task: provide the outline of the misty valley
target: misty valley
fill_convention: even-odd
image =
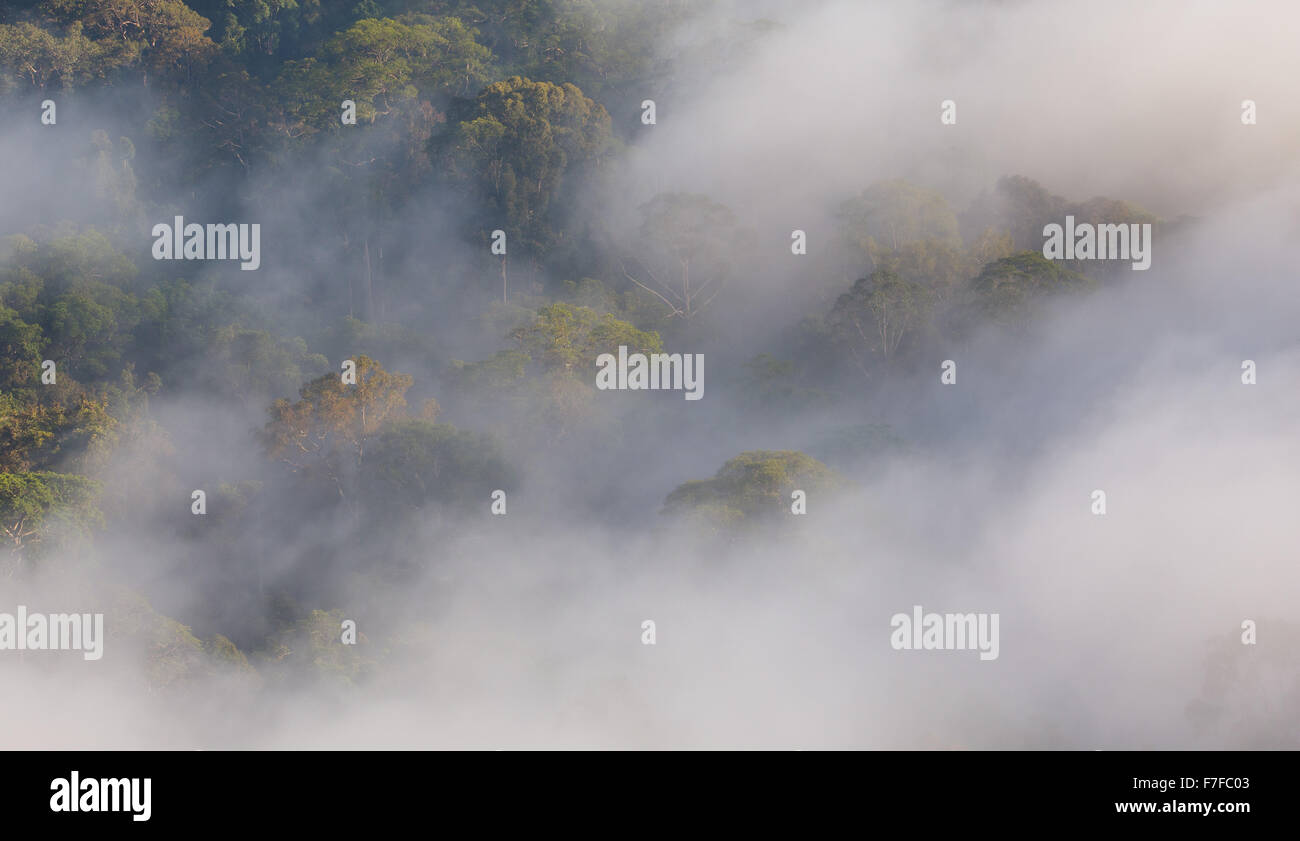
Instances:
[[[0,686],[0,749],[447,748],[1264,749],[1300,747],[1300,623],[1295,619],[1300,371],[1294,242],[1300,233],[1295,9],[1271,0],[1198,17],[1175,3],[861,3],[844,0],[366,0],[339,4],[227,0],[13,0],[0,14]],[[66,769],[60,811],[97,810],[138,778]],[[151,812],[141,796],[100,811]]]

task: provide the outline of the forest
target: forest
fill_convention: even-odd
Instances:
[[[1119,144],[1127,102],[1022,129],[982,115],[1024,113],[1033,85],[983,53],[981,82],[1007,86],[1005,107],[952,67],[947,88],[907,75],[935,46],[914,12],[868,4],[665,0],[14,0],[0,7],[0,527],[0,605],[105,613],[104,662],[0,654],[0,682],[31,689],[9,701],[0,746],[86,740],[145,745],[843,744],[890,747],[1271,746],[1300,706],[1299,631],[1278,600],[1294,589],[1294,527],[1263,513],[1296,489],[1294,316],[1295,152],[1276,139],[1298,121],[1244,126],[1232,95],[1195,106],[1223,111],[1221,131]],[[1002,612],[1001,660],[987,663],[889,651],[889,615],[930,604]],[[978,21],[1004,21],[1006,42],[1032,59],[1040,7],[988,2],[938,14],[956,29],[952,66],[975,61]],[[1045,225],[1148,232],[1130,260],[1044,257]],[[601,367],[616,354],[700,361],[698,394],[629,388]],[[13,728],[62,693],[92,693],[108,736]],[[1152,598],[1178,613],[1137,644],[1119,628],[1141,629]],[[1261,99],[1296,63],[1269,40]],[[1269,629],[1256,652],[1238,644],[1243,618]],[[1219,160],[1179,183],[1172,158]],[[1107,517],[1088,507],[1094,487],[1110,492]],[[1247,358],[1262,371],[1252,392],[1238,374]],[[892,89],[853,99],[874,77]],[[1061,670],[1095,656],[1097,674]],[[1242,516],[1261,531],[1234,539]]]

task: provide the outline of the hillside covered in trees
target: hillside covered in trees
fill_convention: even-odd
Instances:
[[[887,616],[938,590],[903,587],[865,621],[848,598],[928,574],[945,588],[969,549],[972,570],[1017,540],[976,513],[1000,494],[1039,489],[1078,441],[1125,413],[1118,396],[1142,372],[1143,332],[1190,325],[1216,307],[1161,261],[1206,241],[1205,204],[1184,207],[1143,185],[1136,195],[1096,195],[1051,168],[1003,169],[873,165],[836,159],[837,174],[788,199],[744,145],[689,126],[699,89],[798,37],[801,14],[792,4],[614,0],[14,0],[0,10],[0,71],[6,194],[0,222],[0,606],[50,595],[107,613],[108,659],[131,664],[123,689],[186,708],[213,686],[255,700],[303,691],[340,716],[355,694],[429,678],[432,717],[457,675],[474,697],[532,696],[544,711],[536,740],[709,741],[656,718],[656,693],[604,641],[621,636],[639,652],[640,621],[660,617],[660,635],[729,650],[732,639],[709,623],[757,622],[772,611],[821,616],[828,639],[866,623],[864,647],[885,648]],[[1234,618],[1214,632],[1198,625],[1186,662],[1206,687],[1177,685],[1174,717],[1212,743],[1260,740],[1282,713],[1226,694],[1216,675],[1266,666],[1207,653],[1205,638],[1233,636]],[[1044,226],[1069,217],[1081,225],[1151,225],[1157,271],[1132,271],[1128,262],[1044,257]],[[702,355],[703,397],[596,388],[598,356],[626,353]],[[260,225],[260,264],[252,271],[229,259],[158,259],[156,226],[185,223]],[[991,722],[990,743],[1078,745],[1046,710],[1024,718],[980,695],[967,720]],[[779,126],[759,109],[733,118],[746,137],[787,130],[806,167],[827,165],[819,125]],[[898,743],[946,745],[978,738],[907,720]],[[195,742],[275,743],[235,722],[190,735]],[[1078,472],[1078,497],[1120,481],[1100,468]],[[739,693],[765,684],[763,659],[744,655]],[[567,658],[587,646],[599,662],[570,686]],[[808,737],[891,743],[855,725]],[[682,176],[696,150],[729,176]],[[1138,317],[1160,295],[1189,310]],[[939,133],[939,95],[916,106]],[[632,725],[604,720],[606,706],[631,711]],[[1029,498],[1020,525],[1046,522]],[[348,620],[361,631],[355,646],[339,643]],[[518,659],[528,679],[503,677]],[[954,360],[957,388],[940,378]]]

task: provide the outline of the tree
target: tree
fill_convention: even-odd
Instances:
[[[49,307],[46,321],[51,339],[48,352],[65,365],[66,370],[76,372],[80,378],[90,379],[104,376],[112,365],[120,360],[122,346],[129,337],[129,324],[126,330],[120,330],[113,310],[79,291],[70,291],[62,296]]]
[[[649,85],[660,86],[671,73],[678,50],[664,51],[663,46],[690,16],[699,12],[699,6],[687,3],[646,3],[641,0],[434,0],[422,4],[432,12],[458,17],[479,30],[481,41],[491,49],[507,72],[545,81],[572,82],[610,109],[621,108],[630,118],[642,99],[635,93]]]
[[[248,329],[239,324],[231,324],[213,330],[206,354],[205,381],[217,393],[231,396],[242,403],[268,400],[278,394],[291,393],[294,385],[303,381],[303,375],[326,369],[329,363],[322,354],[309,353],[305,342],[302,338],[286,339],[265,330]]]
[[[934,303],[933,293],[920,282],[903,279],[889,269],[878,269],[868,277],[857,280],[851,290],[840,296],[830,314],[829,321],[836,341],[848,350],[853,361],[862,372],[869,377],[877,363],[887,363],[897,357],[904,340],[924,326]]]
[[[35,324],[30,324],[21,319],[16,311],[0,304],[0,387],[7,389],[33,387],[39,380],[40,367],[43,357],[42,352],[45,344],[41,327]]]
[[[150,71],[167,78],[189,77],[203,68],[217,50],[217,46],[204,34],[211,23],[179,0],[45,0],[44,11],[53,19],[66,24],[81,23],[86,32],[96,39],[116,43],[120,48],[138,51],[145,68],[141,81],[147,86]]]
[[[868,260],[867,265],[876,268],[884,255],[898,251],[913,243],[926,242],[941,244],[953,249],[960,248],[961,240],[956,217],[944,197],[937,192],[921,188],[900,179],[879,182],[864,190],[860,196],[845,202],[840,206],[841,239],[849,248],[855,260]]]
[[[398,20],[389,18],[360,20],[328,41],[317,56],[287,63],[278,87],[300,132],[316,132],[325,127],[338,132],[340,101],[348,99],[356,103],[358,123],[371,123],[395,112],[403,103],[421,96],[464,94],[486,77],[490,52],[474,40],[474,32],[457,19],[417,15]]]
[[[223,49],[232,54],[251,54],[255,56],[272,56],[280,49],[282,35],[286,30],[293,31],[313,15],[319,16],[318,4],[309,0],[300,3],[296,0],[190,0],[187,4],[212,21],[213,29],[211,36]]]
[[[658,333],[642,331],[608,313],[600,314],[588,307],[558,303],[540,308],[534,321],[511,332],[511,336],[519,349],[544,370],[561,370],[583,376],[591,372],[596,358],[600,353],[614,353],[621,344],[627,346],[630,352],[654,353],[663,351]]]
[[[316,139],[322,156],[332,164],[325,169],[330,196],[348,196],[348,201],[329,203],[344,247],[352,259],[347,271],[349,316],[359,308],[366,319],[378,320],[384,313],[383,236],[388,221],[418,189],[431,170],[429,140],[446,115],[440,110],[451,96],[471,90],[487,77],[490,53],[474,40],[474,32],[455,19],[410,14],[399,19],[367,19],[358,21],[323,44],[319,55],[288,63],[273,88],[277,107],[276,130],[291,141]],[[341,123],[340,104],[347,99],[355,104],[358,126],[348,128]],[[353,266],[361,273],[364,307],[354,308]]]
[[[85,381],[113,375],[133,342],[133,331],[146,312],[140,300],[130,290],[136,276],[136,268],[129,258],[115,250],[107,237],[92,228],[81,232],[59,236],[38,244],[18,242],[0,272],[0,295],[22,303],[25,310],[19,314],[27,321],[39,324],[46,339],[42,357],[57,360],[60,374],[73,373]]]
[[[389,522],[402,519],[409,513],[444,507],[463,512],[481,505],[493,489],[510,489],[514,483],[513,474],[493,439],[485,435],[426,420],[414,419],[391,423],[377,440],[367,461],[362,479],[367,506],[375,520]]]
[[[1087,291],[1095,285],[1088,277],[1059,266],[1035,250],[1016,254],[990,263],[969,284],[969,306],[977,318],[1007,327],[1024,328],[1046,301],[1058,295]]]
[[[110,414],[105,400],[83,393],[71,394],[79,390],[62,386],[54,397],[45,399],[25,398],[13,393],[0,394],[0,469],[17,472],[47,469],[86,469],[101,463],[116,440],[116,419]]]
[[[627,279],[659,300],[676,316],[688,321],[708,307],[726,287],[733,270],[728,254],[739,245],[739,233],[734,215],[729,208],[700,194],[666,193],[658,195],[641,207],[643,219],[639,239],[641,246],[638,255],[623,264],[623,272]]]
[[[1154,214],[1128,202],[1097,196],[1084,202],[1072,202],[1061,196],[1051,193],[1035,180],[1018,175],[1000,177],[993,195],[981,194],[964,217],[965,224],[971,231],[990,230],[1005,232],[1011,239],[1011,245],[1015,251],[1035,251],[1041,249],[1044,241],[1043,227],[1049,223],[1063,224],[1067,215],[1073,215],[1079,224],[1155,223],[1159,221]],[[1087,267],[1080,265],[1071,266],[1077,270],[1103,268],[1094,264]],[[1010,256],[1005,253],[995,256]]]
[[[120,67],[133,63],[138,57],[138,47],[133,44],[86,38],[81,21],[72,21],[62,36],[27,22],[0,26],[0,66],[7,72],[0,80],[0,93],[21,83],[41,92],[53,87],[66,90],[81,86],[93,79],[105,79]]]
[[[298,401],[276,400],[270,409],[271,418],[262,432],[263,443],[268,456],[288,466],[291,471],[307,479],[326,482],[345,501],[357,472],[363,466],[367,447],[389,419],[399,417],[406,405],[405,394],[414,382],[411,376],[387,372],[375,361],[364,355],[356,359],[356,383],[344,385],[340,374],[326,374],[304,385]]]
[[[515,444],[529,436],[537,446],[544,446],[578,431],[594,434],[607,415],[608,403],[603,408],[597,404],[594,382],[596,356],[616,352],[619,345],[626,345],[631,353],[662,353],[662,344],[658,333],[642,331],[608,313],[601,314],[588,307],[559,303],[540,308],[532,322],[516,329],[509,335],[515,346],[483,361],[468,363],[457,360],[446,374],[447,383],[468,407],[478,410],[490,427],[501,432]],[[504,422],[517,417],[523,421],[522,427],[506,428]]]
[[[351,686],[365,679],[374,669],[375,663],[369,654],[369,639],[358,629],[357,645],[339,645],[340,624],[346,617],[342,609],[327,611],[316,609],[274,634],[266,643],[256,660],[261,665],[275,664],[277,671],[272,675],[279,680],[309,680],[320,686]]]
[[[137,183],[131,162],[135,156],[135,147],[131,140],[121,136],[115,145],[104,130],[95,130],[91,135],[91,147],[84,159],[78,162],[88,182],[93,188],[92,212],[96,218],[119,221],[115,228],[123,227],[139,220],[140,216],[139,206],[135,197]]]
[[[101,485],[97,482],[80,476],[42,471],[43,472],[0,473],[0,529],[8,539],[9,561],[5,577],[12,577],[20,565],[26,552],[46,539],[55,527],[62,526],[80,534],[101,523],[102,517],[94,506],[94,498]]]
[[[1001,177],[997,183],[994,211],[999,227],[1010,232],[1014,247],[1018,250],[1033,250],[1041,247],[1043,239],[1042,228],[1048,222],[1063,222],[1069,205],[1063,197],[1050,193],[1035,180],[1020,175]]]
[[[487,360],[474,363],[456,362],[450,374],[455,387],[466,390],[507,386],[523,380],[530,371],[537,374],[556,374],[585,380],[595,371],[595,360],[600,353],[615,353],[619,345],[626,345],[631,353],[662,353],[662,343],[658,333],[643,331],[609,313],[598,313],[590,307],[557,303],[540,308],[530,323],[512,330],[510,336],[516,347],[498,353]]]
[[[534,262],[561,236],[563,223],[555,209],[558,197],[578,170],[598,164],[612,143],[609,114],[572,84],[559,85],[515,76],[487,86],[436,142],[443,154],[444,172],[449,180],[468,189],[485,207],[484,221],[509,233],[515,242],[521,243]]]
[[[843,479],[816,459],[798,451],[748,451],[728,460],[711,479],[689,481],[679,486],[666,497],[661,514],[673,518],[682,517],[705,524],[717,531],[731,531],[742,525],[770,524],[789,515],[792,491],[801,489],[810,494],[837,489],[843,485]]]

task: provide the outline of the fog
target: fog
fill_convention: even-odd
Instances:
[[[1299,12],[1287,1],[1142,3],[730,3],[663,43],[675,74],[654,97],[658,111],[572,202],[619,254],[635,249],[637,208],[661,191],[703,193],[731,208],[746,236],[727,295],[689,327],[665,330],[666,348],[705,355],[704,400],[687,402],[679,393],[594,392],[600,419],[540,446],[532,435],[551,429],[525,406],[508,415],[457,397],[445,373],[452,360],[482,360],[509,343],[471,313],[501,286],[446,197],[428,192],[385,218],[384,321],[420,338],[384,350],[383,366],[414,377],[408,404],[435,396],[452,424],[495,431],[516,475],[506,516],[489,515],[489,485],[472,511],[403,517],[372,544],[353,523],[285,493],[269,476],[256,433],[268,420],[263,394],[235,403],[201,385],[206,359],[188,359],[191,382],[165,383],[148,408],[161,436],[117,453],[106,507],[135,511],[86,555],[56,559],[26,579],[0,580],[0,610],[108,613],[104,659],[52,652],[0,653],[0,746],[7,748],[850,748],[969,749],[1300,748],[1298,500],[1300,496],[1300,304],[1294,243],[1300,240]],[[987,330],[936,348],[883,382],[835,377],[832,400],[757,411],[748,401],[744,363],[761,352],[781,354],[802,317],[824,313],[851,285],[831,251],[838,206],[881,179],[901,178],[941,193],[958,214],[1014,173],[1074,202],[1102,196],[1129,201],[1181,226],[1156,229],[1151,270],[1119,273],[1088,296],[1055,302],[1022,336]],[[262,270],[204,265],[192,282],[235,294],[329,361],[301,379],[333,371],[360,346],[328,331],[347,310],[346,268],[319,220],[359,198],[326,194],[311,159],[248,180],[232,207],[180,195],[139,219],[137,264],[148,268],[149,226],[162,219],[261,222]],[[135,593],[204,640],[221,633],[247,652],[266,634],[277,589],[358,623],[360,668],[346,682],[200,663],[164,686],[152,671],[157,642],[132,623]],[[819,457],[849,481],[837,491],[809,492],[807,514],[735,540],[696,530],[660,514],[666,495],[747,450],[799,450]],[[5,234],[76,216],[82,188],[74,172],[50,167],[81,147],[37,144],[32,126],[0,125]],[[891,617],[917,606],[937,612],[999,614],[999,656],[891,648]],[[194,540],[189,490],[207,488],[210,519],[221,514],[217,485],[266,481],[235,536]],[[70,100],[59,109],[69,137],[139,135],[138,109]],[[905,443],[849,459],[823,453],[828,434],[862,424],[885,424]],[[774,22],[722,61],[687,46],[760,18]],[[791,230],[808,232],[808,255],[790,254]],[[166,177],[158,161],[137,160],[139,178]],[[1258,125],[1242,125],[1241,100],[1258,102]],[[940,124],[940,102],[955,100],[957,124]],[[1258,644],[1241,645],[1244,620],[1258,623]],[[1258,384],[1242,385],[1242,360],[1256,362]],[[940,383],[942,361],[956,361],[957,383]],[[642,644],[642,621],[655,621],[655,645]],[[1105,516],[1092,512],[1094,490],[1106,491]]]

